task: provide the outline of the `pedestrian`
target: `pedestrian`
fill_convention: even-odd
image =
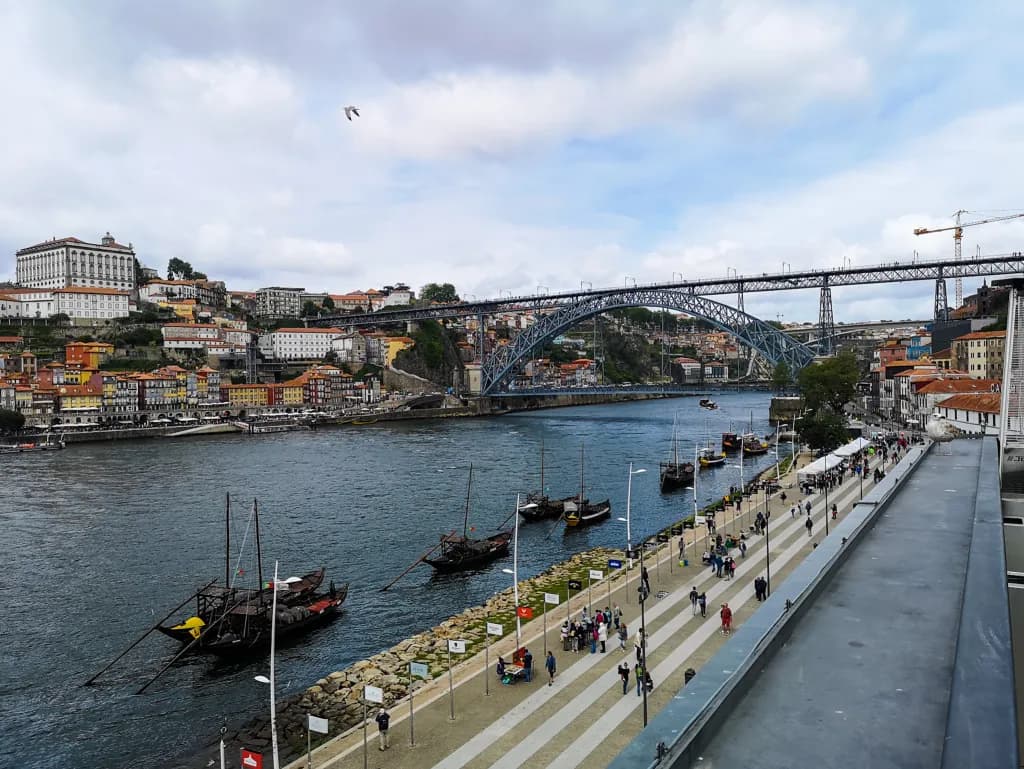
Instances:
[[[838,511],[837,509],[837,505],[833,503],[831,510],[832,516],[832,520],[836,520]]]
[[[376,717],[379,733],[379,750],[383,751],[390,747],[389,742],[389,725],[390,717],[386,709],[381,708]]]
[[[644,681],[647,692],[652,692],[654,687],[653,681],[650,674],[648,670],[645,669],[644,674]]]
[[[620,626],[622,614],[620,607],[616,603],[614,606],[613,613],[614,625],[617,630]]]
[[[698,598],[698,602],[702,618],[706,616],[706,612],[707,600],[706,593],[702,592]]]
[[[787,496],[785,492],[783,491],[780,496],[780,499],[783,504],[787,501]]]
[[[635,653],[638,664],[643,658],[643,653],[645,645],[646,645],[644,635],[643,628],[641,628],[634,642]]]
[[[729,579],[731,580],[734,578],[736,569],[736,563],[734,559],[730,557],[729,559]]]
[[[728,603],[723,603],[720,612],[721,625],[722,633],[726,635],[731,634],[732,611],[728,605]]]
[[[597,644],[599,636],[599,625],[594,624],[591,628],[589,633],[590,639],[590,653],[596,653],[597,649]]]
[[[549,686],[553,685],[553,681],[556,673],[556,659],[552,652],[549,650],[546,657],[545,666],[549,676]]]
[[[606,653],[607,630],[607,626],[604,622],[599,625],[598,635],[598,639],[600,644],[600,653]]]
[[[526,682],[532,682],[533,655],[527,648],[522,658]]]
[[[791,518],[795,518],[796,514],[796,505],[792,505],[790,509],[791,517]]]
[[[721,556],[716,554],[716,576],[720,578],[723,576],[723,572],[725,564],[725,559]]]
[[[620,646],[620,650],[626,650],[627,631],[627,627],[624,622],[620,624],[618,631],[618,635]]]
[[[618,673],[622,682],[622,692],[624,696],[627,692],[630,673],[630,669],[627,663],[624,660],[618,667]]]
[[[645,680],[645,669],[639,660],[634,667],[634,671],[636,678],[636,692],[638,697],[641,696],[641,688]]]
[[[747,549],[747,545],[745,539],[741,539],[739,544],[739,548],[742,558],[746,558]]]
[[[805,527],[809,538],[813,535],[812,528],[813,530],[813,521],[809,514],[805,520]]]
[[[806,500],[805,508],[807,515],[810,515],[811,511],[811,504],[810,500]]]
[[[695,586],[691,590],[689,594],[689,598],[691,603],[692,612],[692,616],[696,616],[697,610],[697,606],[699,594]]]
[[[645,594],[649,594],[651,592],[649,578],[649,574],[647,569],[644,565],[641,569],[641,582],[644,589]]]

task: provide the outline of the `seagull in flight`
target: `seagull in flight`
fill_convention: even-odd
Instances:
[[[352,119],[353,113],[356,117],[360,116],[357,106],[345,106],[344,111],[346,117],[350,122]]]

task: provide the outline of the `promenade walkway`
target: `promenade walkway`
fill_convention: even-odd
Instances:
[[[369,722],[369,767],[460,769],[543,767],[568,769],[586,764],[588,769],[606,766],[643,728],[643,698],[637,695],[632,670],[635,659],[633,642],[641,621],[636,598],[639,570],[631,572],[628,596],[623,579],[613,583],[610,601],[623,609],[630,636],[624,653],[614,638],[608,640],[607,653],[563,652],[558,630],[566,615],[564,605],[550,613],[546,645],[557,657],[558,673],[551,687],[543,667],[545,642],[540,618],[524,626],[523,643],[534,653],[536,672],[533,682],[502,686],[493,672],[498,653],[510,658],[515,638],[506,638],[490,647],[490,668],[485,671],[483,653],[460,665],[455,672],[455,720],[451,720],[447,676],[433,680],[415,695],[415,746],[410,746],[409,702],[391,707],[391,749],[378,751],[376,723]],[[752,581],[766,574],[766,537],[749,534],[746,559],[734,551],[737,567],[735,580],[719,579],[699,562],[705,539],[703,528],[687,533],[698,540],[687,549],[691,564],[683,569],[668,560],[678,558],[676,541],[645,558],[653,592],[645,604],[649,667],[655,688],[647,697],[648,717],[653,717],[683,685],[684,671],[691,666],[700,675],[701,667],[727,639],[720,631],[719,607],[728,601],[737,627],[758,607]],[[794,468],[783,478],[784,504],[775,493],[767,502],[772,514],[769,529],[772,586],[777,586],[826,534],[824,494],[799,495]],[[356,728],[313,751],[313,767],[357,769],[364,763],[362,729]],[[765,504],[763,494],[745,501],[741,515],[718,522],[719,534],[745,531]],[[855,477],[828,493],[828,505],[837,504],[840,520],[860,497],[861,482]],[[795,500],[812,501],[813,537],[807,537],[804,513],[792,518],[788,510]],[[692,586],[708,594],[707,618],[693,615],[688,596]],[[616,668],[625,659],[631,668],[630,686],[624,696]],[[577,619],[587,598],[586,591],[572,600],[571,611]],[[596,608],[608,603],[606,588],[594,589]],[[293,769],[305,767],[305,757],[289,766]],[[862,486],[865,493],[873,484],[866,478]],[[490,694],[485,694],[485,675],[489,677]]]

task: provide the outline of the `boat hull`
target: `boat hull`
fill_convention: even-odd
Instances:
[[[661,466],[660,479],[660,488],[663,493],[672,491],[686,487],[692,484],[694,477],[694,466],[690,463],[681,463],[677,464],[669,463],[663,463]]]
[[[481,542],[487,543],[486,548],[466,553],[461,553],[448,555],[444,554],[435,558],[423,558],[424,561],[440,573],[454,573],[478,568],[508,554],[511,537],[510,533],[504,532]]]
[[[606,500],[602,502],[594,504],[585,503],[582,510],[567,510],[565,514],[565,519],[567,530],[577,529],[596,524],[609,518],[611,514],[611,509],[610,500]]]

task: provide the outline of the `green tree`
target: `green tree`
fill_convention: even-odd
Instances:
[[[328,294],[323,301],[322,306],[325,310],[331,311],[335,310],[335,304],[332,298]]]
[[[823,414],[807,416],[797,422],[797,426],[802,441],[808,444],[813,450],[831,450],[837,448],[848,440],[848,435],[845,426],[845,421],[842,415],[828,412]]]
[[[0,409],[0,432],[9,433],[19,430],[24,426],[25,420],[25,416],[19,412],[5,409]]]
[[[319,313],[319,309],[315,303],[310,300],[306,300],[303,304],[301,314],[304,317],[316,317]]]
[[[458,302],[460,299],[453,284],[449,283],[438,284],[436,283],[429,283],[422,287],[419,293],[422,304]]]
[[[168,280],[189,280],[194,278],[195,274],[191,264],[176,257],[169,259],[167,271]]]
[[[792,376],[791,371],[788,365],[785,361],[780,361],[774,368],[772,379],[773,388],[779,391],[786,389],[792,382]]]
[[[855,397],[859,373],[856,359],[851,351],[844,352],[818,364],[805,367],[798,376],[799,387],[809,411],[816,413],[826,406],[834,413],[841,414],[844,405]]]
[[[50,317],[51,323],[56,326],[67,326],[70,322],[70,318],[67,314],[63,313],[56,313]]]

